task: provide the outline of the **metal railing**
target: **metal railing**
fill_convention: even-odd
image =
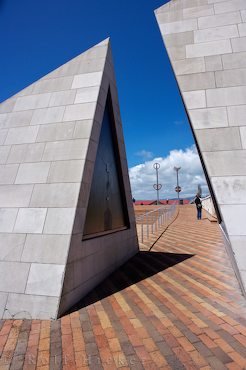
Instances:
[[[148,212],[146,212],[138,216],[136,216],[136,220],[138,232],[138,236],[141,243],[144,243],[145,240],[149,240],[152,235],[162,232],[163,228],[168,226],[172,220],[175,214],[177,208],[176,204],[171,206],[164,206],[160,207]]]

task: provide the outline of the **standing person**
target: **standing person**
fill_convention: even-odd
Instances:
[[[201,220],[202,216],[202,205],[201,200],[198,193],[197,195],[196,193],[196,197],[194,202],[195,202],[197,210],[197,219],[200,220]]]

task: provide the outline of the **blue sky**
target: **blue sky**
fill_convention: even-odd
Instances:
[[[154,9],[164,4],[164,0],[124,0],[119,1],[107,0],[100,1],[70,0],[44,0],[40,1],[26,0],[0,0],[0,32],[1,36],[0,81],[0,101],[4,100],[65,62],[106,38],[110,35],[113,53],[127,153],[129,167],[133,167],[152,158],[168,156],[170,151],[176,149],[184,150],[193,144],[193,140],[173,75],[163,44],[157,23],[154,14]]]

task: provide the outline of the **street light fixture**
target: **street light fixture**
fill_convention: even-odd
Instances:
[[[156,163],[152,166],[154,167],[156,171],[156,175],[157,183],[153,185],[153,187],[157,192],[157,206],[159,203],[159,191],[162,187],[162,184],[159,184],[158,175],[158,171],[160,167],[160,164],[158,163]]]
[[[182,167],[174,167],[175,172],[176,170],[177,176],[177,185],[175,189],[175,190],[178,194],[178,203],[179,201],[179,194],[181,191],[181,187],[179,185],[179,180],[178,173],[181,168]]]

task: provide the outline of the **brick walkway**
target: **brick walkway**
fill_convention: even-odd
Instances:
[[[126,369],[246,369],[246,309],[223,245],[218,225],[205,219],[198,222],[195,218],[195,209],[191,206],[182,206],[176,220],[158,241],[150,252],[142,251],[108,279],[81,303],[79,309],[57,321],[6,320],[0,322],[0,369],[38,369],[42,370],[51,369],[103,369],[107,370],[119,368]]]

